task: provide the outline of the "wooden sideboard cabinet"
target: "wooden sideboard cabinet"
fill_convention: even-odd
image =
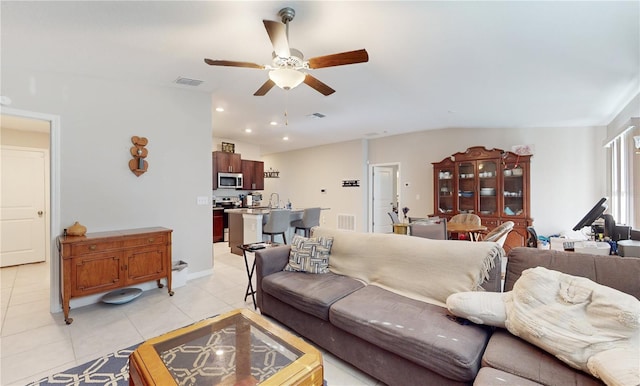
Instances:
[[[127,286],[155,280],[157,281],[158,288],[162,288],[161,279],[166,278],[169,296],[173,295],[171,284],[171,238],[172,230],[159,227],[92,233],[82,236],[58,236],[58,245],[61,262],[61,296],[65,322],[70,325],[74,319],[69,318],[70,299],[113,290]]]
[[[530,177],[531,155],[521,155],[500,149],[487,149],[481,146],[476,146],[448,157],[439,162],[433,162],[434,194],[434,214],[449,219],[455,215],[461,213],[473,213],[479,215],[483,225],[491,229],[507,221],[514,221],[514,226],[503,245],[506,252],[515,247],[524,246],[528,237],[527,227],[532,225],[530,206]]]

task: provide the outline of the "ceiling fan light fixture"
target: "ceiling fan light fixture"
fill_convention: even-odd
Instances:
[[[305,78],[305,74],[296,70],[284,68],[276,69],[269,72],[269,78],[279,87],[285,90],[289,90],[295,88],[303,82]]]

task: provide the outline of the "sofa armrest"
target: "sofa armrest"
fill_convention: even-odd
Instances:
[[[262,278],[271,274],[282,271],[287,264],[289,258],[290,246],[286,245],[262,249],[255,252],[255,260],[256,264],[255,269],[256,285],[257,299],[257,307],[262,308],[262,297],[261,290]]]
[[[502,260],[504,256],[504,252],[496,255],[494,259],[493,268],[489,271],[487,279],[481,285],[485,291],[494,292],[502,292],[502,279],[501,275],[502,267]]]

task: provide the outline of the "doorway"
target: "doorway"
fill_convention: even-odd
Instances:
[[[393,230],[393,225],[390,217],[388,213],[399,207],[399,201],[400,201],[398,184],[400,171],[400,165],[396,163],[382,164],[370,165],[369,170],[369,177],[371,181],[369,195],[369,213],[371,213],[368,231],[374,233],[391,233]]]
[[[49,139],[48,124],[46,133],[31,132],[8,129],[3,118],[2,136],[3,138],[0,153],[1,164],[0,179],[0,221],[2,225],[0,229],[0,237],[2,241],[0,248],[0,267],[4,267],[49,261],[47,241],[50,237],[47,233],[48,193],[47,185],[49,176],[48,167]],[[46,139],[45,148],[32,147],[10,146],[4,144],[15,139],[24,139],[27,145],[36,145],[38,136]]]
[[[60,187],[59,178],[60,120],[59,116],[23,110],[2,106],[1,119],[3,154],[6,146],[17,147],[28,152],[45,150],[44,155],[44,198],[45,202],[42,216],[44,224],[44,238],[43,242],[45,259],[49,264],[50,278],[49,304],[51,312],[58,312],[62,310],[59,298],[60,282],[59,274],[60,268],[54,241],[60,232],[60,223],[59,219],[60,207],[59,197]],[[36,217],[40,215],[36,209]]]

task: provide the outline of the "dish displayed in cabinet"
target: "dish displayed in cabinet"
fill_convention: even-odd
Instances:
[[[480,191],[480,195],[483,196],[495,196],[496,191],[495,188],[481,188]]]

